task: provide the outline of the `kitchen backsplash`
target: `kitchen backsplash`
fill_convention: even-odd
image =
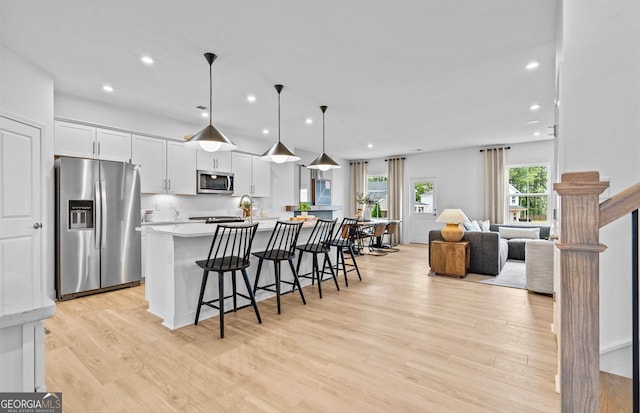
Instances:
[[[155,211],[155,220],[166,220],[175,219],[176,215],[175,210],[181,211],[182,218],[188,218],[192,216],[241,216],[242,212],[238,207],[240,197],[234,196],[207,195],[187,196],[162,194],[141,194],[141,208],[144,210],[151,210]],[[286,212],[283,205],[274,209],[270,198],[255,198],[254,200],[256,213],[272,217],[288,216],[291,213]]]

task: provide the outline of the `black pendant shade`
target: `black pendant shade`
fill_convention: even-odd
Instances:
[[[341,166],[325,153],[325,112],[328,106],[320,106],[323,116],[323,153],[306,167],[312,169],[318,169],[322,171],[326,171],[330,169],[337,169],[341,167]]]
[[[297,156],[281,142],[280,131],[280,94],[284,86],[278,84],[274,86],[278,94],[278,141],[271,148],[261,155],[261,158],[267,161],[276,162],[274,163],[294,162],[300,160],[300,157]]]
[[[212,53],[205,53],[204,55],[210,67],[209,114],[209,125],[186,140],[186,144],[190,146],[199,146],[203,149],[210,152],[219,151],[229,151],[237,149],[237,146],[221,133],[217,128],[212,125],[212,65],[217,56]]]

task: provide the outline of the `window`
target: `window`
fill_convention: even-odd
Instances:
[[[548,222],[549,182],[549,168],[545,165],[532,165],[528,166],[508,167],[508,192],[507,190],[509,222]]]
[[[435,183],[431,181],[421,181],[413,183],[415,196],[414,203],[414,213],[426,214],[435,212],[435,206],[434,191]]]
[[[367,194],[375,203],[371,211],[371,216],[380,218],[387,217],[388,207],[388,177],[385,175],[369,175],[367,183]]]

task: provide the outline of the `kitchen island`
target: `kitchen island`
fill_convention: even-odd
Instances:
[[[0,392],[45,392],[44,367],[44,328],[41,321],[52,316],[55,312],[55,305],[53,301],[39,291],[27,288],[5,288],[0,293],[0,367]]]
[[[196,265],[194,261],[206,259],[216,228],[216,224],[191,223],[185,224],[146,226],[140,228],[146,236],[145,254],[146,278],[146,298],[149,304],[148,311],[163,319],[162,325],[172,330],[188,325],[194,322],[202,279],[202,269]],[[252,247],[252,252],[264,250],[275,225],[276,220],[267,220],[259,223]],[[264,263],[260,278],[260,285],[274,282],[273,266]],[[298,244],[306,242],[315,223],[305,223],[300,232]],[[214,276],[209,282],[205,296],[205,300],[217,298],[217,289]],[[258,259],[251,256],[251,266],[247,269],[252,286],[255,279]],[[217,310],[204,306],[200,314],[200,320],[219,315]],[[305,254],[300,270],[301,274],[311,270],[311,257]],[[261,301],[276,294],[260,289],[256,294],[256,300]],[[292,280],[292,275],[285,265],[282,275],[283,280]],[[231,294],[231,282],[225,282],[225,295]],[[248,300],[238,297],[238,306],[249,304]],[[312,281],[301,277],[300,281],[303,286],[309,285]],[[244,291],[244,283],[238,283],[239,292]],[[230,304],[225,308],[232,308]]]

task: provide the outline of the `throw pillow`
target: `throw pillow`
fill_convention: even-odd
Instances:
[[[500,227],[499,230],[500,237],[506,239],[518,238],[525,239],[540,239],[540,228],[522,228],[504,227]]]
[[[481,230],[480,226],[478,225],[477,221],[472,221],[468,223],[463,223],[463,224],[465,231],[470,232],[480,232]]]
[[[478,221],[482,232],[489,232],[490,230],[490,221],[488,220],[481,220],[483,221]]]

